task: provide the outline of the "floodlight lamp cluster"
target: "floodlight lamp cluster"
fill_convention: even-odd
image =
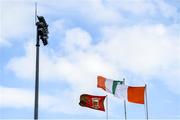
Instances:
[[[38,37],[42,40],[44,46],[48,44],[48,32],[49,34],[48,29],[48,25],[45,20],[43,16],[37,16],[38,20],[38,22],[36,22],[37,30]]]

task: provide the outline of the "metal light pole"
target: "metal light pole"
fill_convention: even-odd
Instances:
[[[38,109],[39,93],[39,52],[40,42],[40,38],[42,41],[44,46],[48,44],[48,40],[47,42],[48,36],[48,26],[43,16],[35,16],[38,17],[38,22],[36,22],[37,29],[36,44],[36,66],[35,81],[35,94],[34,109],[34,120],[38,120]]]
[[[36,45],[36,67],[35,82],[35,99],[34,114],[34,119],[37,120],[38,118],[38,105],[39,91],[39,45],[40,47],[39,40],[39,36],[37,31]]]

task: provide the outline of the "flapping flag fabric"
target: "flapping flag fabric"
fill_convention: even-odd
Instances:
[[[85,94],[82,94],[80,97],[80,101],[79,105],[83,107],[86,107],[91,108],[96,110],[105,111],[104,105],[104,101],[106,96],[97,96]]]
[[[136,87],[128,86],[127,95],[128,93],[127,97],[129,102],[135,103],[144,104],[144,98],[145,90],[145,86],[140,87]]]
[[[123,94],[126,92],[117,92],[119,91],[123,91],[127,89],[126,86],[123,86],[121,85],[125,83],[122,81],[117,81],[110,79],[105,78],[101,76],[98,76],[97,81],[98,79],[97,84],[98,82],[97,87],[98,87],[103,89],[108,92],[114,94],[116,97],[123,98],[127,95]]]
[[[142,87],[133,87],[125,85],[124,85],[123,81],[116,81],[109,79],[106,78],[101,76],[98,76],[97,79],[97,87],[101,88],[110,93],[115,94],[113,95],[121,99],[128,100],[128,101],[133,103],[144,104],[144,92],[145,88],[144,86]]]

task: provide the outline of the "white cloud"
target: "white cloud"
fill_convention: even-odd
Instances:
[[[69,115],[73,115],[92,114],[93,112],[93,115],[100,116],[105,113],[98,113],[89,109],[88,108],[85,112],[79,105],[79,96],[83,93],[78,92],[68,91],[59,91],[58,94],[55,94],[51,95],[39,93],[39,111],[48,111],[48,113],[52,113],[50,112],[57,113],[63,113]],[[14,108],[18,109],[31,108],[33,111],[34,105],[34,91],[26,90],[28,89],[16,88],[4,87],[0,86],[0,107],[1,109],[6,108]]]
[[[121,22],[123,18],[122,17],[120,13],[107,5],[103,4],[103,1],[101,0],[88,0],[90,1],[85,1],[83,4],[83,8],[82,6],[81,11],[82,15],[88,17],[86,18],[94,21],[95,21],[99,23],[107,23],[105,24],[112,23],[119,23],[120,20]],[[85,10],[82,10],[83,9]]]
[[[122,1],[116,0],[105,0],[107,1],[99,0],[85,0],[87,1],[79,0],[74,1],[72,0],[67,0],[62,2],[61,0],[53,0],[50,4],[48,0],[43,1],[39,1],[40,6],[42,10],[39,11],[43,14],[52,14],[61,16],[65,14],[70,17],[76,18],[77,16],[82,19],[92,23],[98,23],[98,25],[124,23],[125,20],[130,19],[132,19],[130,17],[134,16],[138,17],[139,16],[148,16],[148,18],[155,18],[159,16],[166,18],[173,18],[174,21],[177,22],[176,20],[178,13],[178,11],[176,7],[170,4],[163,0],[157,0],[159,1],[151,0],[150,1],[144,0],[120,0]],[[127,16],[127,14],[133,15],[131,16]],[[54,8],[56,9],[54,13]]]
[[[162,25],[154,25],[152,26],[137,26],[122,28],[110,28],[108,27],[103,29],[105,38],[103,39],[105,40],[100,43],[99,51],[101,51],[105,57],[111,61],[113,63],[117,64],[122,69],[127,69],[131,70],[131,71],[139,74],[146,75],[156,73],[159,67],[162,66],[168,66],[175,58],[176,60],[174,53],[178,52],[177,50],[178,46],[175,41],[179,41],[176,35],[176,40],[174,40],[174,37],[168,34],[168,28]],[[102,49],[102,48],[106,48],[107,49]]]
[[[22,57],[16,57],[10,60],[8,65],[7,68],[13,70],[11,71],[16,71],[16,75],[21,78],[25,79],[29,78],[30,79],[34,78],[33,74],[34,76],[35,64],[35,45],[31,43],[25,44],[26,48],[25,48],[26,50],[25,51],[29,54]]]
[[[61,17],[67,21],[73,22],[74,19],[77,20],[76,18],[81,19],[90,23],[94,23],[97,25],[109,25],[113,24],[124,23],[126,18],[126,20],[130,18],[123,13],[129,12],[133,15],[146,15],[148,14],[150,18],[153,14],[155,17],[158,13],[166,18],[173,18],[177,20],[178,15],[177,8],[167,3],[163,0],[159,1],[147,1],[143,0],[133,1],[127,1],[125,0],[121,1],[113,0],[109,1],[95,0],[85,0],[87,1],[79,0],[75,1],[71,0],[62,1],[54,0],[51,3],[47,0],[40,1],[38,3],[38,13],[41,15],[56,16]],[[20,40],[15,38],[25,37],[22,35],[32,36],[33,33],[35,33],[34,24],[34,0],[27,1],[19,0],[3,0],[0,2],[1,6],[1,17],[0,21],[1,25],[1,32],[0,45],[8,45],[12,43],[10,41],[16,40]],[[19,14],[13,14],[17,12]]]
[[[176,19],[178,14],[178,11],[176,7],[170,4],[169,4],[164,0],[157,0],[159,1],[153,0],[148,0],[150,1],[144,0],[120,0],[122,1],[116,0],[108,0],[107,4],[117,10],[121,12],[123,12],[123,11],[131,13],[135,15],[141,15],[139,16],[150,15],[147,17],[156,16],[157,14],[162,16],[166,18],[172,18]]]
[[[20,0],[14,0],[8,1],[2,0],[1,2],[0,0],[1,10],[1,17],[0,21],[1,27],[1,35],[0,40],[1,46],[8,45],[9,45],[12,43],[9,41],[13,41],[13,39],[18,40],[20,39],[14,39],[16,38],[20,38],[25,37],[24,35],[25,33],[28,37],[29,36],[36,30],[34,28],[33,30],[34,22],[34,7],[32,3],[32,1],[25,1],[27,2]]]
[[[102,32],[103,38],[96,44],[91,44],[92,36],[85,31],[79,28],[73,28],[66,31],[65,34],[64,48],[59,50],[62,52],[55,51],[51,54],[41,51],[40,60],[40,77],[45,80],[49,80],[53,81],[53,79],[62,80],[68,81],[68,82],[73,88],[77,88],[79,86],[83,86],[76,91],[87,90],[94,90],[94,86],[96,86],[96,75],[101,74],[110,77],[115,78],[119,77],[120,78],[124,77],[126,71],[130,72],[138,76],[146,77],[147,79],[150,77],[160,77],[172,89],[178,89],[177,84],[169,84],[168,79],[164,79],[169,76],[175,76],[173,83],[178,81],[179,61],[179,57],[175,53],[179,54],[179,48],[178,35],[176,29],[172,26],[167,27],[161,24],[153,25],[141,26],[143,25],[128,27],[121,28],[115,27],[103,27]],[[9,62],[8,67],[11,70],[19,77],[29,78],[34,78],[34,67],[31,66],[35,63],[35,59],[32,54],[36,54],[33,50],[32,44],[26,49],[26,55],[22,57],[13,59]],[[69,51],[69,54],[62,54],[63,52]],[[146,81],[141,80],[141,84]],[[176,68],[173,67],[177,64]],[[28,67],[28,71],[26,70]]]
[[[67,29],[66,26],[67,23],[68,25],[68,20],[62,19],[58,20],[57,20],[52,23],[53,24],[49,26],[49,31],[51,31],[51,34],[49,34],[51,39],[51,35],[53,37],[54,36],[58,37],[56,36],[60,37],[60,35],[64,34],[65,31],[63,30]]]
[[[42,1],[38,1],[39,5],[39,7],[42,9],[38,11],[42,14],[55,15],[71,18],[75,18],[73,19],[79,18],[77,19],[82,18],[80,19],[85,20],[91,23],[106,24],[117,23],[124,18],[115,10],[111,7],[105,5],[102,0],[85,0],[87,1],[81,0],[68,0],[64,1],[58,0],[53,0],[50,4],[48,0],[44,0]],[[48,9],[47,7],[48,5]],[[55,8],[55,12],[54,10]],[[65,13],[65,16],[64,15]]]
[[[33,106],[33,96],[32,92],[26,90],[26,91],[19,89],[14,88],[10,88],[2,87],[1,85],[0,90],[1,96],[0,103],[0,107],[11,107],[20,108],[29,107]]]
[[[55,50],[49,46],[45,47],[40,47],[40,76],[41,82],[52,82],[56,84],[62,81],[67,83],[70,88],[67,90],[58,89],[58,94],[46,95],[42,94],[40,97],[40,109],[50,112],[59,112],[76,115],[88,112],[92,112],[94,116],[97,112],[86,109],[86,112],[78,105],[79,99],[79,95],[83,93],[96,94],[100,93],[101,95],[106,92],[96,89],[96,75],[102,75],[109,78],[118,79],[127,78],[127,83],[143,84],[148,82],[152,85],[148,80],[153,77],[157,78],[167,85],[169,90],[180,95],[180,90],[179,86],[180,82],[180,66],[179,31],[178,25],[175,24],[167,26],[162,24],[136,25],[125,27],[115,25],[115,23],[122,22],[123,19],[121,15],[124,11],[132,13],[134,15],[142,15],[147,14],[153,15],[160,11],[165,17],[175,16],[177,11],[174,7],[162,2],[157,5],[151,2],[146,2],[143,0],[134,4],[130,4],[124,1],[119,4],[115,3],[109,4],[100,0],[88,1],[63,1],[63,3],[58,4],[59,0],[55,2],[44,1],[39,3],[39,13],[51,15],[63,16],[61,20],[57,20],[50,25],[50,36],[56,36],[56,43],[59,42],[60,46]],[[32,20],[34,11],[32,7],[24,5],[24,1],[19,4],[6,4],[7,8],[3,7],[3,11],[8,8],[12,8],[3,13],[3,20],[5,23],[3,29],[3,36],[0,42],[8,43],[9,38],[13,37],[17,38],[29,31],[26,27],[31,23],[34,27],[34,24]],[[35,72],[35,45],[31,40],[28,44],[24,44],[25,53],[24,56],[18,56],[11,59],[6,66],[7,70],[11,70],[18,78],[25,79],[34,80]],[[23,89],[15,88],[10,88],[0,87],[1,96],[0,103],[0,107],[29,108],[33,108],[34,98],[33,100],[34,92]],[[67,17],[75,16],[79,18],[83,17],[93,23],[101,24],[101,32],[97,42],[93,43],[94,36],[93,36],[87,31],[80,27],[68,28],[66,24],[70,25],[74,21]],[[116,109],[119,99],[111,97],[112,112]],[[15,11],[21,13],[16,16],[12,11]],[[13,29],[8,31],[12,26],[18,29]],[[15,20],[11,23],[10,19],[14,19]],[[140,80],[139,77],[145,78]],[[61,15],[63,14],[68,14],[65,16]],[[160,4],[163,4],[162,9]],[[104,115],[103,112],[100,116]],[[130,74],[130,76],[124,76]]]
[[[12,58],[9,62],[5,69],[8,69],[14,71],[17,77],[24,79],[26,79],[31,80],[35,78],[35,72],[36,52],[36,47],[33,41],[27,42],[29,43],[24,44],[26,53],[25,56],[17,57]],[[40,75],[41,79],[46,80],[51,78],[51,77],[55,78],[57,76],[53,73],[55,73],[54,63],[53,63],[55,58],[51,57],[51,61],[49,58],[42,49],[44,48],[40,47],[39,49],[40,49],[39,63],[40,69]],[[50,71],[52,72],[49,72]]]
[[[136,15],[142,15],[147,14],[147,13],[151,15],[155,13],[156,12],[155,9],[155,5],[151,2],[153,1],[139,0],[120,0],[122,1],[116,0],[108,0],[108,2],[109,6],[113,7],[121,12],[124,11],[132,13]]]
[[[49,56],[42,50],[40,50],[40,79],[45,80],[51,81],[60,80],[64,80],[69,83],[69,85],[76,91],[74,92],[90,91],[94,91],[94,86],[96,86],[96,77],[99,73],[100,74],[111,76],[118,76],[116,72],[112,66],[101,58],[99,55],[94,53],[95,52],[90,52],[93,48],[91,45],[91,38],[89,34],[85,31],[81,29],[77,28],[69,30],[67,30],[65,38],[66,39],[65,43],[65,50],[63,51],[71,51],[70,53],[64,56],[63,56],[56,51],[56,54],[55,52]],[[25,56],[19,57],[14,58],[10,60],[7,66],[7,69],[12,70],[19,78],[26,79],[34,80],[35,68],[35,49],[34,44],[30,43],[26,46],[25,44],[26,52]],[[86,41],[85,44],[81,44],[84,43],[81,41]],[[75,41],[72,40],[73,36],[75,40]],[[68,43],[71,42],[72,44]],[[67,41],[68,44],[66,44]],[[78,47],[78,49],[75,48]]]
[[[179,47],[180,43],[179,42],[179,35],[177,31],[177,27],[171,26],[168,27],[160,24],[160,25],[137,26],[121,28],[110,28],[108,27],[103,29],[104,33],[104,40],[100,43],[98,51],[111,63],[116,64],[117,70],[125,70],[135,74],[139,76],[144,77],[148,80],[149,78],[154,77],[158,78],[164,82],[173,92],[179,93],[179,80],[180,59],[178,54],[180,54]]]
[[[24,89],[16,88],[12,88],[4,87],[0,86],[0,108],[20,108],[18,109],[25,108],[33,108],[34,106],[34,93],[35,92],[31,91]],[[39,104],[40,109],[49,110],[53,105],[54,107],[57,102],[56,98],[46,95],[40,95],[40,102],[39,100],[40,106]]]
[[[34,106],[34,91],[32,91],[24,89],[16,88],[4,87],[0,86],[0,94],[1,92],[0,97],[1,97],[0,102],[0,108],[20,108],[18,109],[23,108],[33,108]],[[48,110],[48,111],[52,108],[56,106],[59,101],[58,102],[58,98],[50,96],[51,95],[44,95],[40,94],[39,99],[39,108],[44,110]]]
[[[92,40],[91,37],[88,32],[81,30],[83,29],[77,28],[76,28],[66,31],[65,36],[66,36],[64,40],[65,41],[64,46],[66,51],[67,49],[70,53],[77,50],[82,50],[80,51],[88,50],[90,46]]]

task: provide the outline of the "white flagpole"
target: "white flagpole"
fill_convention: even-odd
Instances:
[[[145,107],[146,115],[146,119],[148,120],[148,107],[147,94],[147,85],[145,83]]]
[[[106,119],[108,120],[108,95],[106,95]]]
[[[126,100],[124,100],[124,110],[125,120],[127,120],[127,116],[126,109]],[[125,78],[123,78],[123,83],[125,86]]]

